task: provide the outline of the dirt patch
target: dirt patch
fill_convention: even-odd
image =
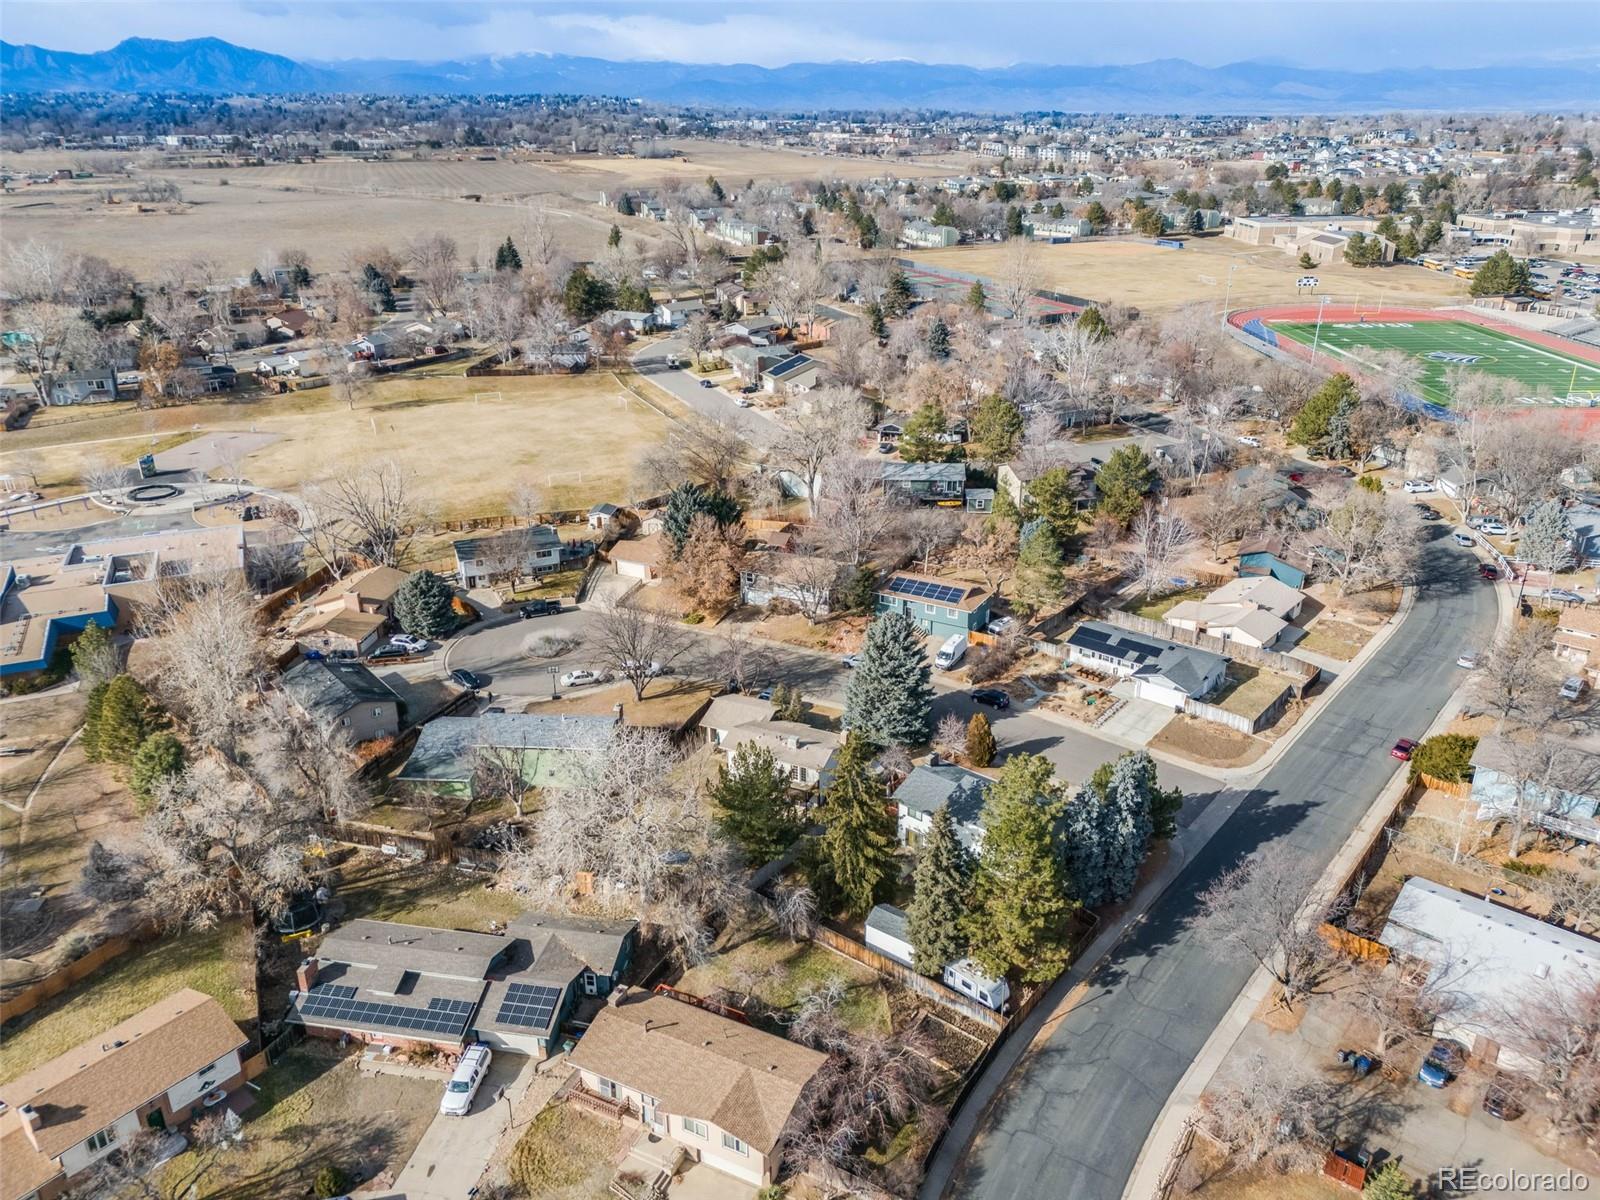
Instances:
[[[637,1135],[637,1128],[586,1113],[566,1103],[551,1103],[536,1116],[511,1152],[508,1168],[511,1179],[529,1196],[550,1197],[554,1200],[598,1200],[609,1195],[608,1188],[613,1171]]]
[[[1298,644],[1299,648],[1342,661],[1351,661],[1372,637],[1371,629],[1347,621],[1335,619],[1325,615],[1319,619]]]
[[[1180,714],[1169,722],[1148,744],[1151,750],[1165,752],[1203,765],[1223,768],[1242,767],[1254,762],[1266,751],[1268,743],[1260,738],[1241,733],[1221,725]]]

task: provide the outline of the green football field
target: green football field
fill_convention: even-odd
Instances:
[[[1456,364],[1515,380],[1523,386],[1526,398],[1545,396],[1590,398],[1600,394],[1600,366],[1474,323],[1451,321],[1386,322],[1379,318],[1362,323],[1323,321],[1319,339],[1314,322],[1268,322],[1276,333],[1309,347],[1316,343],[1318,356],[1328,355],[1332,362],[1342,361],[1358,372],[1371,350],[1397,349],[1409,354],[1422,364],[1421,392],[1425,400],[1447,407],[1451,399],[1444,382],[1447,369]]]

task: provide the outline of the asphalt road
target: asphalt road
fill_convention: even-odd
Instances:
[[[1421,735],[1462,680],[1453,660],[1464,648],[1489,644],[1497,617],[1492,588],[1475,578],[1475,558],[1437,538],[1424,553],[1422,586],[1408,618],[1251,791],[1230,818],[1088,981],[1090,994],[1029,1049],[985,1116],[950,1193],[993,1200],[1067,1196],[1075,1200],[1118,1200],[1164,1103],[1252,973],[1254,963],[1220,956],[1216,947],[1199,942],[1187,927],[1194,896],[1240,860],[1271,842],[1287,842],[1321,870],[1331,859],[1398,766],[1387,754],[1396,737]]]
[[[672,337],[642,346],[631,358],[637,372],[668,391],[693,410],[735,430],[757,448],[771,445],[780,430],[774,421],[759,410],[738,407],[733,394],[720,387],[702,388],[700,378],[682,369],[667,366],[667,355],[676,354],[687,357],[691,353],[681,338]]]

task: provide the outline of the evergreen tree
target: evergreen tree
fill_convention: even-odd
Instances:
[[[982,282],[975,280],[968,290],[966,301],[968,307],[974,312],[981,313],[985,311],[988,299]]]
[[[906,462],[948,462],[960,457],[960,446],[939,439],[949,431],[943,410],[933,403],[926,403],[917,409],[905,424],[899,446],[901,458]]]
[[[496,251],[494,267],[497,272],[507,270],[518,271],[522,270],[522,261],[519,253],[513,242],[512,238],[508,236]]]
[[[430,570],[424,569],[411,574],[395,592],[392,604],[395,619],[405,632],[423,638],[436,639],[452,631],[458,622],[452,607],[453,593],[449,583]]]
[[[1560,502],[1555,500],[1548,500],[1536,507],[1529,516],[1518,547],[1519,556],[1538,569],[1559,573],[1570,570],[1576,561],[1573,526]]]
[[[851,728],[840,756],[838,769],[827,791],[819,817],[824,829],[817,846],[847,912],[863,915],[872,907],[880,887],[893,874],[897,829],[881,779],[871,766],[873,747],[856,727]]]
[[[70,652],[73,668],[81,683],[91,687],[103,682],[108,682],[119,673],[120,658],[107,627],[91,621],[71,644]]]
[[[690,482],[678,485],[669,495],[663,517],[663,530],[672,544],[675,559],[681,554],[690,532],[690,527],[695,517],[702,514],[710,515],[720,526],[725,528],[737,521],[743,513],[738,501],[725,493]]]
[[[260,288],[265,286],[265,280],[259,268],[253,268],[249,278],[251,285],[255,287]]]
[[[1084,218],[1090,222],[1092,231],[1099,232],[1109,223],[1109,214],[1100,201],[1091,201],[1084,209]]]
[[[101,713],[110,680],[93,685],[86,698],[83,729],[80,741],[86,757],[90,761],[99,761],[98,734]]]
[[[995,465],[1009,461],[1015,455],[1024,431],[1024,419],[1016,405],[999,394],[989,394],[979,403],[973,417],[971,432],[974,439],[981,446],[984,462]]]
[[[772,701],[775,710],[773,715],[776,720],[796,722],[801,720],[804,715],[804,702],[801,690],[786,683],[781,682],[773,688]]]
[[[858,223],[859,236],[858,240],[861,248],[868,249],[875,247],[878,243],[880,236],[880,229],[873,215],[865,212]]]
[[[878,581],[876,573],[870,566],[862,565],[853,570],[837,593],[839,602],[845,611],[859,614],[871,612],[876,602],[876,586]]]
[[[910,307],[914,297],[909,281],[902,270],[897,265],[893,269],[885,289],[882,305],[885,314],[897,318],[904,315]]]
[[[1065,593],[1064,560],[1060,546],[1049,526],[1041,521],[1021,540],[1012,605],[1025,615],[1030,617],[1059,603]]]
[[[1327,440],[1332,421],[1340,408],[1359,401],[1359,391],[1349,374],[1337,373],[1324,382],[1306,402],[1294,419],[1289,432],[1289,440],[1308,447],[1318,447]]]
[[[971,854],[961,842],[954,819],[947,805],[941,805],[932,815],[929,832],[921,846],[914,875],[914,895],[907,911],[907,931],[916,971],[937,979],[946,965],[963,957],[968,946],[963,927],[974,865]]]
[[[1048,212],[1049,217],[1056,220],[1064,219],[1066,212],[1064,206],[1059,200],[1050,205]]]
[[[1415,1186],[1396,1160],[1389,1159],[1367,1176],[1362,1193],[1364,1200],[1410,1200],[1415,1194]]]
[[[607,243],[608,247],[615,248],[621,245],[622,239],[622,234],[619,226],[613,224],[608,235]]]
[[[867,318],[870,331],[874,337],[881,340],[887,337],[888,333],[884,309],[878,302],[874,301],[868,303],[865,307],[865,314]]]
[[[1077,326],[1096,341],[1102,341],[1113,336],[1113,332],[1098,307],[1090,306],[1077,319]]]
[[[851,674],[846,693],[846,720],[850,731],[881,747],[918,745],[929,740],[932,698],[931,673],[922,631],[909,615],[897,611],[880,614],[868,627],[858,665]]]
[[[1505,295],[1523,294],[1529,290],[1531,283],[1531,274],[1526,262],[1515,259],[1506,249],[1500,249],[1489,257],[1474,273],[1469,288],[1470,294],[1474,296]]]
[[[617,208],[620,215],[627,216],[632,216],[636,215],[636,209],[630,194],[624,193],[618,200]]]
[[[150,703],[145,691],[131,675],[121,674],[109,682],[97,709],[94,727],[85,729],[85,740],[94,746],[94,759],[125,766],[131,763],[140,745],[152,731]]]
[[[1152,795],[1157,789],[1155,763],[1147,751],[1122,756],[1115,765],[1106,792],[1105,820],[1106,874],[1109,900],[1120,903],[1131,895],[1137,882],[1138,872],[1147,855],[1152,833]]]
[[[613,306],[614,292],[612,286],[590,274],[585,266],[579,265],[570,273],[563,290],[563,306],[568,314],[577,322],[587,322]]]
[[[720,203],[726,199],[726,194],[721,184],[714,176],[708,175],[706,181],[706,185],[714,200]]]
[[[148,804],[153,798],[155,789],[161,780],[181,771],[186,760],[182,743],[170,732],[158,731],[147,736],[139,746],[131,761],[128,781],[130,790],[139,801]]]
[[[1101,497],[1100,508],[1120,526],[1126,528],[1143,506],[1145,498],[1154,490],[1157,477],[1155,467],[1142,447],[1134,444],[1117,448],[1095,474],[1095,483]]]
[[[746,741],[735,750],[731,763],[722,767],[710,795],[717,808],[717,823],[723,834],[739,847],[750,864],[758,866],[778,858],[800,834],[801,826],[789,797],[785,773],[776,763],[770,749]]]
[[[1077,506],[1079,491],[1072,472],[1063,465],[1043,470],[1027,487],[1028,506],[1027,519],[1042,519],[1053,534],[1058,546],[1064,548],[1071,537],[1077,532],[1080,516]]]
[[[1061,811],[1050,763],[1036,754],[1013,754],[987,794],[982,817],[984,836],[974,878],[973,901],[966,927],[971,954],[983,970],[1000,977],[1016,968],[1027,981],[1052,980],[1066,965],[1068,951],[1064,923],[1072,907],[1057,842],[1056,827]]]
[[[1309,253],[1303,252],[1299,255],[1298,264],[1301,270],[1308,271],[1314,269],[1315,263]]]
[[[363,285],[366,291],[376,299],[383,311],[394,311],[396,306],[391,281],[370,262],[363,267]]]
[[[1007,238],[1018,238],[1024,236],[1025,230],[1022,211],[1019,207],[1012,206],[1007,208],[1005,216],[1005,233]]]
[[[941,200],[935,206],[930,223],[936,226],[954,227],[958,224],[953,209],[947,201]]]
[[[988,717],[982,713],[974,713],[968,724],[965,741],[965,756],[972,767],[985,768],[992,764],[997,748]]]
[[[926,337],[926,345],[930,356],[937,360],[943,360],[949,357],[950,351],[950,336],[948,327],[941,318],[936,317],[929,325]]]
[[[813,237],[816,233],[816,229],[815,220],[810,209],[805,209],[801,214],[800,220],[801,232],[804,237]]]

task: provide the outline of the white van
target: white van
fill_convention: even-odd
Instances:
[[[488,1072],[492,1056],[490,1047],[480,1042],[468,1046],[444,1092],[439,1111],[444,1115],[466,1116],[470,1110],[473,1099]]]
[[[948,671],[958,664],[964,656],[968,647],[968,638],[962,634],[953,634],[945,641],[936,655],[935,664],[939,670]]]

